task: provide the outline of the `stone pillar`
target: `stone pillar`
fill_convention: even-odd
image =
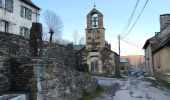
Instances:
[[[30,32],[30,38],[29,42],[31,55],[33,57],[37,57],[41,55],[41,53],[42,49],[41,51],[42,45],[42,24],[40,23],[32,23],[32,26]]]

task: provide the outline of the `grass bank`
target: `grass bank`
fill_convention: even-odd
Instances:
[[[106,88],[99,86],[96,90],[90,93],[87,93],[81,98],[78,100],[92,100],[101,94],[106,91]]]
[[[169,83],[164,80],[157,77],[156,76],[156,80],[160,83],[160,85],[167,87],[169,90],[170,88],[170,83]]]

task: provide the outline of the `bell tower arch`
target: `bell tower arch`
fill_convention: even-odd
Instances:
[[[94,7],[87,16],[87,21],[86,36],[86,49],[93,50],[99,50],[105,46],[105,28],[103,26],[103,14],[101,13],[97,10],[96,11],[95,5]]]

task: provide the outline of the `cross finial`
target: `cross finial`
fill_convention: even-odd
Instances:
[[[96,6],[95,1],[94,3],[94,9]]]

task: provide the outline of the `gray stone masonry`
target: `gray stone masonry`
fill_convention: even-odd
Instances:
[[[33,58],[30,53],[30,49],[28,40],[21,36],[15,35],[13,34],[0,32],[0,95],[6,93],[10,92],[19,93],[17,92],[25,93],[30,95],[31,100],[76,100],[80,98],[84,93],[89,92],[96,89],[98,85],[98,84],[97,80],[83,73],[75,71],[76,67],[75,65],[76,63],[75,58],[74,49],[72,44],[65,45],[61,45],[56,43],[51,44],[47,42],[43,42],[42,47],[42,52],[39,56],[35,58],[36,57]]]
[[[0,56],[0,94],[4,93],[5,92],[9,91],[11,83],[11,79],[10,81],[11,77],[10,64],[9,59],[6,57]]]
[[[12,90],[23,92],[27,92],[30,93],[31,99],[32,100],[76,100],[80,98],[84,93],[93,91],[97,88],[98,84],[97,80],[91,77],[90,76],[80,72],[78,72],[69,68],[58,67],[59,63],[54,60],[56,59],[31,59],[27,58],[27,59],[20,58],[16,58],[11,60],[14,68],[11,70],[13,78],[12,85]]]

